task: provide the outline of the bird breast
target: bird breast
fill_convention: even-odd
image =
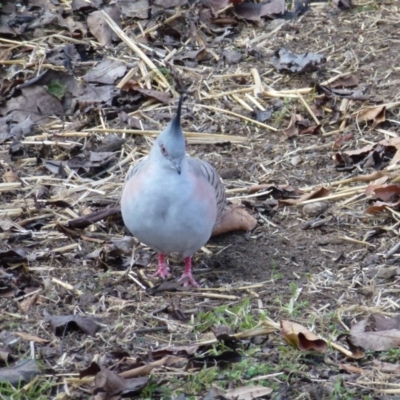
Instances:
[[[199,249],[208,241],[217,217],[217,208],[215,192],[207,180],[199,178],[185,167],[180,175],[170,171],[166,174],[164,170],[146,168],[126,182],[121,202],[121,210],[125,225],[140,241],[160,252],[167,253],[176,252],[181,254],[185,257],[191,255]]]

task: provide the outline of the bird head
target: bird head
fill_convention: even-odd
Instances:
[[[152,153],[154,153],[160,161],[164,167],[174,169],[179,174],[181,173],[182,163],[185,157],[185,149],[186,147],[185,138],[182,131],[180,123],[182,101],[184,100],[182,94],[179,101],[176,115],[164,130],[158,136],[153,146]]]

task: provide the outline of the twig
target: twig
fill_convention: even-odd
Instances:
[[[129,38],[113,20],[105,11],[102,11],[103,17],[109,25],[112,30],[119,36],[121,40],[133,50],[139,57],[157,76],[160,81],[162,87],[172,91],[172,93],[176,96],[177,94],[173,88],[170,85],[165,77],[159,69],[134,42],[131,38]]]
[[[242,119],[246,121],[262,127],[272,131],[274,132],[278,131],[278,129],[268,125],[252,119],[236,113],[216,107],[212,106],[209,106],[201,104],[197,104],[197,106],[221,113],[223,113]]]

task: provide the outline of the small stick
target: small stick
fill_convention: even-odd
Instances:
[[[246,88],[237,89],[226,92],[214,94],[212,94],[204,96],[204,99],[213,99],[217,98],[231,95],[235,94],[242,93],[250,92],[254,90],[254,87],[250,86]]]
[[[384,256],[384,258],[388,259],[389,258],[395,253],[399,250],[400,246],[400,240],[396,245],[391,248]]]
[[[146,286],[145,286],[139,281],[134,277],[133,273],[129,273],[128,276],[133,281],[140,287],[144,290],[146,290]]]
[[[236,95],[232,95],[232,98],[239,104],[248,111],[253,112],[253,109],[242,99]]]
[[[197,106],[208,109],[214,111],[227,114],[242,119],[246,121],[262,127],[272,131],[274,132],[278,131],[278,129],[268,125],[252,119],[236,113],[230,111],[215,107],[201,104],[201,105],[198,104]]]
[[[367,242],[358,240],[347,236],[342,236],[338,238],[341,239],[342,239],[352,243],[355,243],[364,245],[372,247],[374,247],[376,246],[372,244]]]
[[[175,91],[170,85],[165,77],[162,73],[157,67],[146,55],[134,42],[134,41],[125,34],[122,30],[105,11],[102,11],[103,17],[109,25],[112,30],[117,34],[122,41],[130,47],[149,68],[155,72],[161,82],[161,86],[168,89],[172,91],[174,95],[176,95]]]
[[[301,203],[297,203],[297,205],[303,205],[307,204],[321,201],[330,200],[346,197],[348,197],[354,194],[359,192],[360,190],[364,190],[364,188],[362,189],[357,189],[353,191],[347,191],[343,193],[339,193],[324,197],[316,198],[303,201]]]
[[[322,133],[326,133],[320,122],[313,111],[311,109],[308,104],[305,100],[303,96],[298,92],[297,93],[301,101],[313,119],[317,124],[317,125],[321,125],[321,129],[320,127]]]
[[[254,82],[254,96],[257,98],[260,93],[261,95],[264,91],[264,90],[260,76],[257,69],[255,68],[253,68],[250,70],[253,76]]]
[[[218,299],[233,300],[237,300],[241,298],[237,296],[228,295],[225,295],[213,293],[209,293],[201,292],[202,293],[194,292],[189,292],[179,291],[177,292],[172,292],[169,294],[178,295],[183,295],[195,297],[209,298]]]
[[[78,295],[82,295],[84,293],[77,289],[76,289],[70,284],[63,282],[62,281],[58,279],[53,277],[51,281],[65,288],[70,291],[72,291]]]
[[[248,140],[247,138],[242,136],[238,136],[208,133],[190,132],[184,132],[185,136],[188,137],[189,144],[197,144],[216,143],[221,142],[242,143]],[[149,136],[157,136],[161,131],[147,130],[119,129],[111,129],[91,128],[87,130],[90,132],[107,133],[111,132],[116,133],[122,133],[138,135]]]

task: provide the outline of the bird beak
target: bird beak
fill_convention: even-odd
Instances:
[[[179,165],[175,166],[176,170],[180,176],[181,172],[181,167],[182,166]]]

